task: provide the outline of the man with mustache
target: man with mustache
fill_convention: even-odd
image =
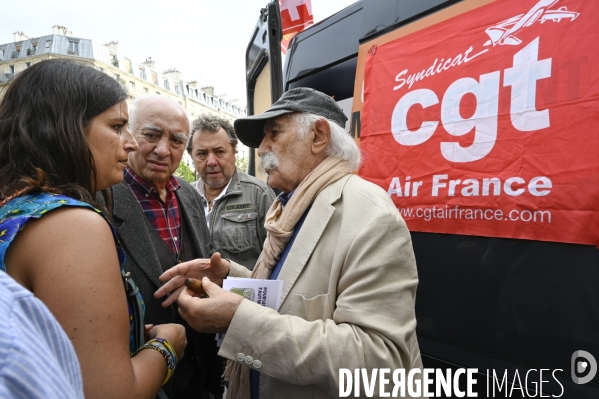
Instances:
[[[130,273],[142,295],[146,306],[145,324],[181,323],[187,328],[187,344],[184,357],[176,364],[176,372],[164,389],[169,398],[206,398],[209,392],[217,397],[222,395],[221,381],[222,363],[217,355],[214,334],[197,333],[180,317],[176,305],[162,307],[160,301],[153,298],[153,293],[162,285],[158,278],[162,273],[180,262],[210,256],[211,250],[201,197],[189,183],[173,175],[181,161],[189,136],[189,120],[179,103],[163,96],[150,96],[141,98],[134,103],[130,112],[129,127],[139,145],[139,150],[130,153],[124,179],[121,183],[111,188],[114,224],[126,254],[125,271]]]
[[[252,270],[261,252],[266,233],[264,226],[265,216],[275,197],[274,192],[262,181],[239,170],[236,166],[237,135],[229,122],[216,116],[202,116],[192,123],[192,133],[187,149],[194,162],[201,179],[191,184],[202,197],[206,218],[210,232],[213,250],[230,259]]]
[[[359,167],[360,153],[356,143],[343,128],[347,118],[331,97],[309,88],[295,88],[288,91],[264,113],[235,120],[235,129],[241,141],[251,147],[258,147],[269,177],[268,184],[283,191],[273,204],[266,218],[267,238],[261,255],[252,273],[244,267],[214,254],[210,260],[195,260],[177,266],[161,275],[161,281],[168,281],[154,296],[160,297],[173,292],[162,304],[170,304],[178,294],[179,313],[198,331],[227,332],[218,354],[230,360],[224,375],[228,385],[228,398],[273,398],[298,399],[339,397],[340,369],[364,369],[370,377],[376,368],[401,369],[407,374],[421,372],[422,363],[416,335],[415,296],[418,279],[410,235],[400,214],[384,190],[352,173]],[[267,308],[221,288],[223,278],[249,277],[283,280],[282,300],[278,310]],[[186,277],[201,278],[208,298],[200,298],[181,286]],[[379,393],[379,385],[375,382],[374,392]]]

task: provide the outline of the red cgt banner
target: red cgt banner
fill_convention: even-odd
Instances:
[[[364,74],[364,101],[360,144],[366,156],[359,174],[386,189],[412,231],[432,232],[528,239],[598,245],[599,240],[599,52],[595,51],[599,42],[599,2],[584,0],[499,0],[369,50]]]
[[[279,0],[281,16],[282,33],[283,35],[281,43],[281,50],[285,55],[287,52],[288,46],[292,38],[309,26],[313,24],[314,21],[311,6],[311,0]]]

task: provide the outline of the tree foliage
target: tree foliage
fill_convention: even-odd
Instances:
[[[239,170],[245,173],[247,173],[249,162],[248,156],[243,158],[237,158],[236,161],[236,165]]]
[[[174,174],[174,175],[182,178],[188,182],[190,183],[195,181],[196,180],[194,172],[193,172],[189,166],[188,166],[183,162],[181,162],[178,167]]]

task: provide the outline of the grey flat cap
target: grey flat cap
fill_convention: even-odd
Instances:
[[[323,93],[311,88],[299,87],[290,90],[286,92],[264,113],[237,119],[234,123],[235,132],[242,143],[249,147],[258,148],[264,135],[263,130],[266,120],[295,112],[306,112],[322,116],[333,121],[344,128],[347,118],[343,111],[331,97]]]

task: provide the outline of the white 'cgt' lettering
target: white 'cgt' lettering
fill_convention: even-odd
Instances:
[[[450,85],[443,96],[440,119],[445,131],[454,136],[462,136],[474,130],[474,140],[470,146],[464,147],[455,142],[442,142],[440,147],[443,157],[451,162],[470,162],[480,160],[490,153],[497,139],[497,120],[499,100],[500,71],[480,75],[479,81],[469,77],[459,79]],[[504,70],[504,87],[511,86],[511,98],[510,113],[512,124],[517,130],[526,132],[540,130],[550,126],[549,110],[536,110],[536,81],[551,76],[551,58],[538,61],[539,38],[537,38],[513,56],[513,66]],[[440,102],[437,96],[431,89],[418,89],[407,93],[399,100],[394,109],[391,122],[393,136],[399,144],[407,146],[419,145],[430,139],[438,127],[439,121],[423,121],[420,127],[415,131],[408,130],[406,121],[409,108],[418,103],[425,109]],[[468,92],[476,96],[476,112],[469,118],[462,118],[460,114],[460,101]]]

